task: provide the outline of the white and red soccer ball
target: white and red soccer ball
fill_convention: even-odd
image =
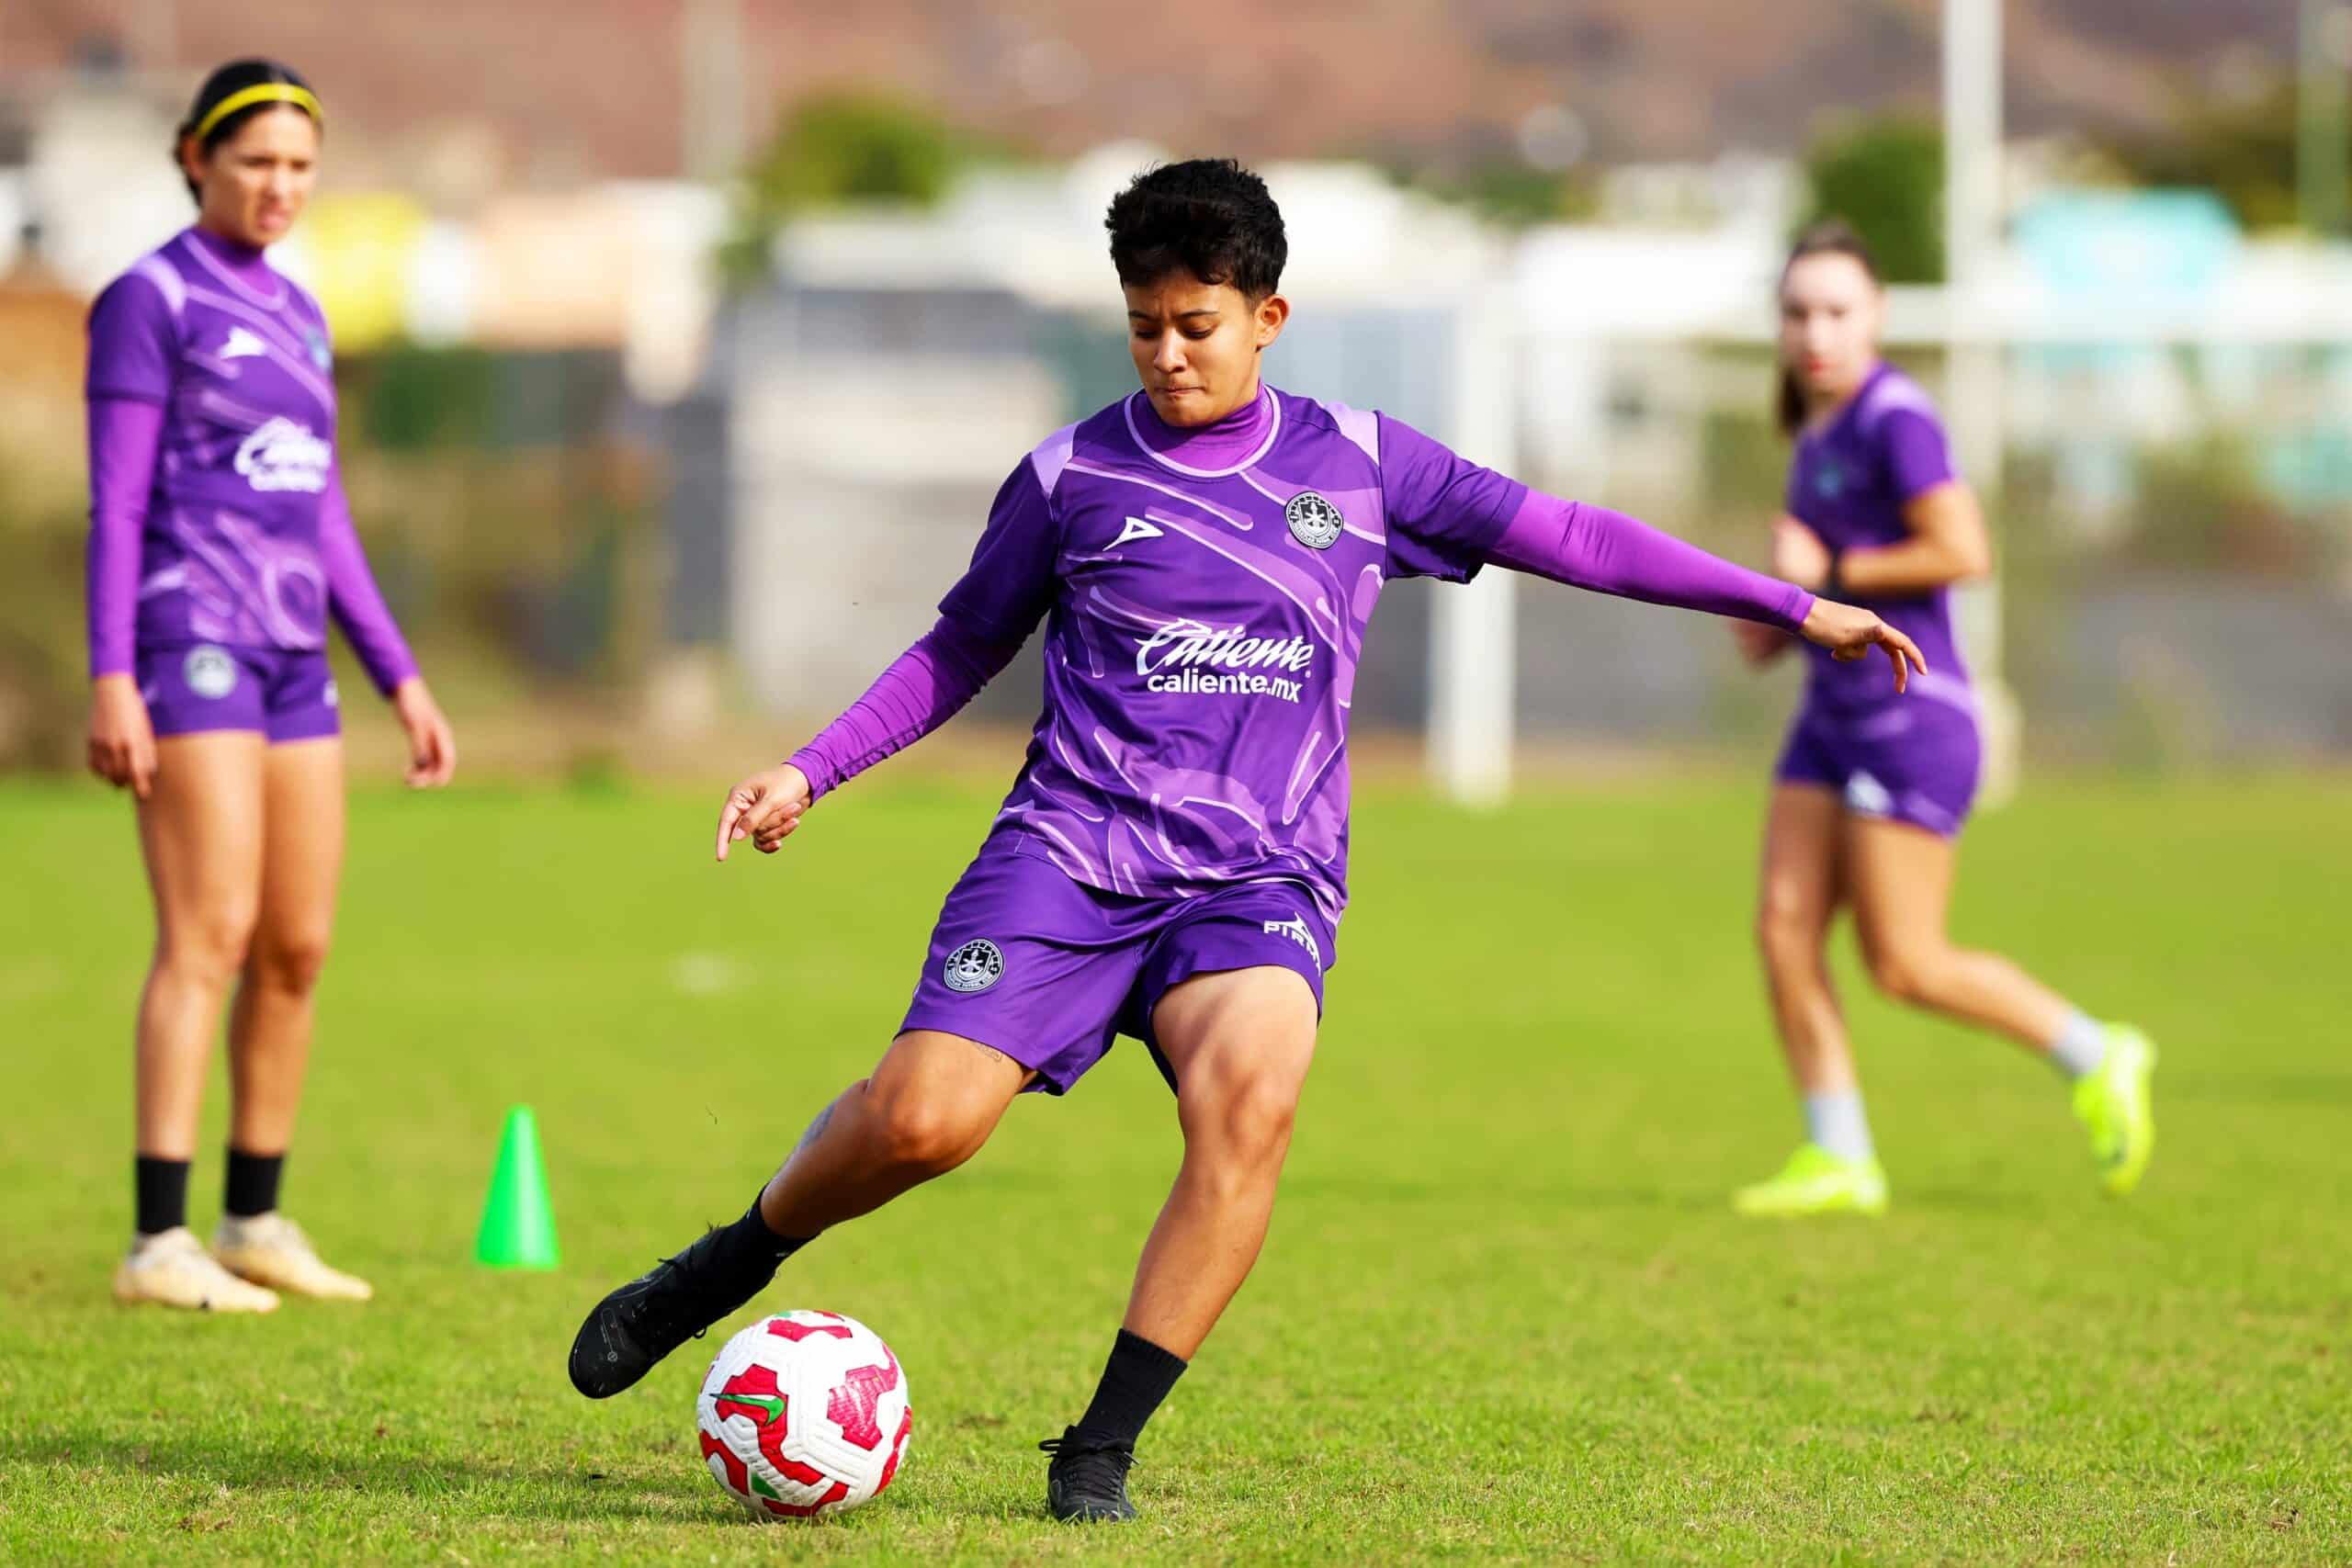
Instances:
[[[854,1320],[832,1312],[796,1311],[758,1321],[735,1335],[715,1356],[696,1400],[700,1453],[718,1485],[756,1517],[766,1520],[827,1516],[856,1508],[887,1490],[903,1461],[912,1425],[905,1376],[894,1354],[879,1337]]]

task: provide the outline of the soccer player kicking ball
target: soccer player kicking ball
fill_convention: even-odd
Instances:
[[[942,601],[940,621],[807,748],[731,792],[718,822],[718,856],[742,839],[773,853],[826,793],[941,725],[1004,667],[1042,615],[1048,638],[1044,710],[1023,769],[979,852],[946,898],[903,1027],[874,1070],[823,1109],[747,1213],[602,1300],[578,1332],[569,1371],[583,1394],[609,1397],[766,1286],[781,1261],[821,1234],[969,1159],[1023,1089],[1066,1093],[1123,1032],[1144,1040],[1174,1086],[1184,1151],[1173,1189],[1145,1246],[1126,1313],[1093,1402],[1046,1450],[1048,1508],[1060,1520],[1133,1518],[1125,1483],[1138,1437],[1250,1271],[1262,1242],[1316,1034],[1346,891],[1348,710],[1364,637],[1383,584],[1404,575],[1465,581],[1487,561],[1600,592],[1758,620],[1856,660],[1883,646],[1899,687],[1919,659],[1911,639],[1873,615],[1730,565],[1619,513],[1533,493],[1387,417],[1274,390],[1260,373],[1291,309],[1277,290],[1287,248],[1280,212],[1255,174],[1222,159],[1166,165],[1139,176],[1112,203],[1107,222],[1142,390],[1049,437],[1017,466],[1000,491],[967,572]]]

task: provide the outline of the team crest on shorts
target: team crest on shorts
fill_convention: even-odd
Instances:
[[[1343,518],[1338,508],[1320,494],[1311,491],[1303,491],[1290,499],[1284,509],[1285,521],[1293,536],[1301,543],[1317,550],[1327,550],[1339,539],[1343,528]]]
[[[192,649],[186,657],[183,667],[184,681],[189,691],[199,697],[215,700],[224,697],[233,691],[237,682],[237,670],[233,659],[222,649],[209,645]]]
[[[962,993],[972,993],[988,989],[1001,978],[1004,968],[1004,960],[1000,949],[990,941],[977,939],[966,942],[948,956],[944,966],[944,980],[949,989]]]
[[[1860,816],[1881,818],[1890,815],[1894,807],[1894,798],[1884,785],[1867,771],[1857,771],[1849,778],[1845,797],[1848,809]]]

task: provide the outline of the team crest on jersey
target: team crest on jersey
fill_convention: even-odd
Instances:
[[[1818,494],[1825,499],[1836,500],[1845,487],[1845,475],[1835,462],[1824,460],[1816,473],[1815,486]]]
[[[1338,540],[1343,529],[1343,518],[1338,508],[1326,498],[1312,491],[1303,491],[1290,499],[1284,509],[1285,520],[1291,533],[1300,543],[1317,550],[1327,550]]]
[[[183,676],[187,689],[196,695],[209,700],[218,700],[230,694],[236,686],[238,675],[235,660],[220,648],[201,645],[190,650],[184,660]]]
[[[945,960],[943,977],[949,989],[961,993],[973,993],[988,989],[1001,978],[1004,969],[1004,961],[1001,951],[993,942],[984,939],[974,939],[958,947]]]

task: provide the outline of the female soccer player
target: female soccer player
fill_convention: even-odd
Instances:
[[[2129,1193],[2145,1168],[2154,1139],[2149,1083],[2154,1051],[2139,1031],[2092,1020],[2002,956],[1954,946],[1945,929],[1958,837],[1978,783],[1979,742],[1973,699],[1951,625],[1948,586],[1989,570],[1989,544],[1975,498],[1955,474],[1934,408],[1916,385],[1877,357],[1883,297],[1868,252],[1849,228],[1830,222],[1807,232],[1795,246],[1781,281],[1780,423],[1798,443],[1772,556],[1778,574],[1821,593],[1853,597],[1906,633],[1933,663],[1901,703],[1830,659],[1812,659],[1804,697],[1777,770],[1766,832],[1758,931],[1778,1028],[1804,1106],[1807,1139],[1777,1176],[1736,1193],[1736,1207],[1755,1215],[1883,1211],[1888,1190],[1870,1137],[1844,1021],[1827,976],[1823,949],[1833,915],[1850,907],[1873,981],[1893,998],[2007,1032],[2073,1081],[2073,1100],[2109,1193]],[[1736,630],[1751,660],[1760,665],[1788,649],[1790,640],[1770,626],[1741,624]]]
[[[1348,709],[1363,642],[1381,587],[1401,575],[1464,581],[1488,561],[1602,592],[1758,619],[1854,659],[1883,645],[1901,682],[1917,649],[1876,616],[1729,565],[1620,514],[1534,493],[1385,416],[1277,391],[1261,381],[1261,358],[1285,326],[1283,222],[1261,179],[1230,161],[1194,161],[1145,173],[1111,204],[1107,223],[1142,390],[1047,438],[1004,481],[966,576],[946,593],[938,624],[811,744],[730,793],[718,822],[718,858],[743,838],[773,853],[826,793],[943,723],[1003,667],[1042,616],[1049,637],[1044,708],[1024,766],[979,853],[946,898],[903,1027],[872,1072],[824,1108],[747,1213],[598,1303],[574,1340],[570,1374],[592,1398],[620,1393],[675,1347],[747,1301],[807,1241],[969,1159],[1023,1089],[1066,1093],[1123,1032],[1144,1040],[1173,1086],[1185,1149],[1172,1191],[1144,1248],[1129,1305],[1093,1403],[1048,1449],[1047,1506],[1058,1519],[1132,1518],[1124,1483],[1137,1437],[1250,1269],[1261,1245],[1317,1032],[1346,890]],[[762,1475],[786,1506],[812,1498],[788,1476]]]
[[[339,482],[328,332],[318,304],[264,259],[301,214],[317,167],[323,110],[296,73],[268,61],[238,61],[207,78],[172,149],[198,208],[197,221],[108,286],[93,307],[87,391],[93,508],[86,575],[93,697],[88,751],[94,772],[133,793],[158,932],[137,1022],[136,1237],[113,1282],[119,1300],[217,1311],[273,1311],[279,1291],[364,1301],[368,1285],[326,1266],[276,1201],[311,1037],[313,987],[328,944],[345,830],[337,693],[322,647],[330,609],[408,732],[413,786],[440,785],[454,768],[453,738],[372,581]],[[230,1036],[232,1100],[224,1217],[209,1252],[186,1225],[186,1190],[211,1041],[233,980]]]

